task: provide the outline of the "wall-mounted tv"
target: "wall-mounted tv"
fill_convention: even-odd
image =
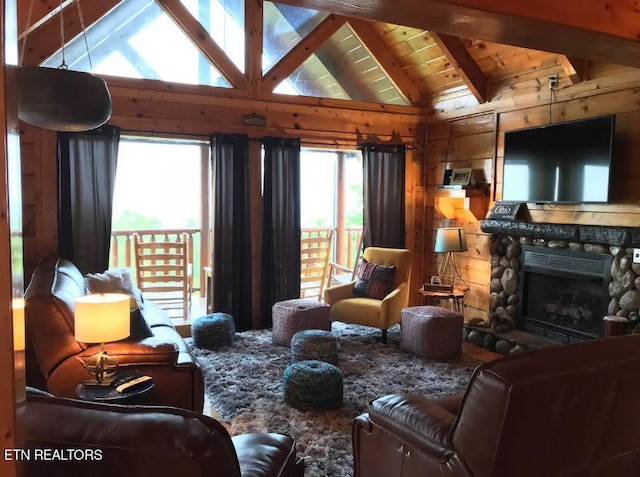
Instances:
[[[519,202],[554,203],[609,203],[609,183],[615,120],[615,116],[609,115],[594,118],[553,124],[546,126],[509,131],[505,133],[502,200]]]

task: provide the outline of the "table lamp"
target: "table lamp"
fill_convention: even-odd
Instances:
[[[456,287],[459,282],[463,281],[458,264],[455,257],[455,252],[462,252],[467,250],[467,244],[464,230],[459,227],[443,227],[437,229],[434,248],[434,252],[439,253],[444,253],[444,257],[440,260],[439,275],[443,284],[449,284]]]
[[[89,294],[75,300],[75,337],[77,341],[85,343],[100,343],[100,351],[88,358],[84,363],[85,368],[91,376],[90,380],[84,382],[85,385],[110,385],[113,381],[118,364],[116,358],[105,351],[104,346],[105,342],[117,341],[128,337],[130,333],[130,315],[129,296],[124,294],[110,293],[102,294]]]

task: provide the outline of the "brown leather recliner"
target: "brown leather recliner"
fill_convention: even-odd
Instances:
[[[476,370],[464,395],[438,401],[431,401],[416,395],[390,395],[371,402],[368,413],[356,418],[353,430],[355,477],[459,477],[637,477],[640,473],[640,334],[543,349],[511,356],[481,365]]]
[[[25,477],[135,477],[140,476],[177,477],[304,477],[303,462],[297,462],[294,440],[281,434],[262,433],[246,434],[231,437],[220,423],[204,415],[176,408],[143,406],[122,406],[84,402],[61,398],[28,395],[26,403],[18,407],[17,420],[20,434],[25,440],[25,448],[31,450],[31,458],[23,463]]]
[[[78,384],[87,379],[82,360],[97,352],[100,346],[77,342],[74,336],[74,299],[85,294],[85,284],[83,274],[70,261],[62,259],[47,259],[40,262],[33,274],[25,295],[25,318],[28,331],[26,356],[27,384],[62,397],[76,397],[75,389]],[[203,408],[204,396],[203,375],[197,361],[165,312],[151,302],[145,300],[142,315],[153,336],[141,338],[131,337],[122,341],[106,344],[105,349],[117,357],[120,366],[138,371],[153,378],[155,385],[138,403],[173,406],[200,412]]]

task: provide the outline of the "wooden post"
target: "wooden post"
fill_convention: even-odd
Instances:
[[[346,264],[345,255],[346,223],[346,219],[345,206],[346,202],[345,167],[345,153],[340,150],[337,154],[337,188],[336,207],[337,211],[336,220],[335,255],[335,261],[339,264]]]
[[[252,272],[252,283],[250,284],[253,288],[252,306],[253,316],[252,324],[254,329],[260,328],[261,281],[261,273],[262,213],[263,209],[262,202],[261,184],[262,168],[261,156],[262,146],[260,142],[254,140],[250,140],[248,153],[249,169],[249,190],[250,212],[251,240]]]
[[[22,219],[20,146],[17,113],[17,98],[15,80],[15,69],[6,67],[17,63],[16,14],[16,0],[0,0],[0,11],[5,12],[0,28],[0,83],[2,90],[0,97],[0,129],[3,139],[0,143],[1,166],[0,195],[1,199],[0,222],[0,374],[2,381],[0,388],[0,447],[2,454],[0,461],[0,474],[4,477],[14,477],[18,475],[19,466],[16,462],[4,458],[4,449],[20,448],[21,438],[16,420],[16,409],[24,403],[25,389],[25,379],[23,339],[17,336],[24,333],[24,313],[13,312],[12,297],[21,297],[23,292]],[[14,340],[14,331],[18,339]]]

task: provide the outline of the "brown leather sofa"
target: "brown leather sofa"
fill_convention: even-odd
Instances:
[[[17,419],[21,435],[25,440],[25,448],[31,450],[31,458],[25,461],[22,475],[26,477],[137,477],[141,476],[170,477],[304,477],[303,462],[297,462],[294,440],[284,435],[263,433],[245,434],[231,437],[219,422],[197,413],[176,408],[143,406],[122,406],[84,402],[61,398],[28,395],[26,403],[18,408]],[[46,451],[49,458],[38,458],[36,451],[42,453]]]
[[[636,477],[640,475],[640,334],[550,348],[511,356],[481,365],[476,370],[464,395],[433,401],[414,395],[390,395],[371,402],[368,413],[356,418],[353,430],[353,443],[356,477],[459,477]]]
[[[74,333],[74,299],[85,294],[84,277],[74,264],[64,259],[47,259],[40,262],[33,275],[25,294],[25,313],[28,332],[26,357],[27,373],[27,384],[61,397],[76,397],[75,387],[87,378],[83,365],[83,359],[93,354],[100,348],[96,345],[88,346],[75,340]],[[203,375],[195,357],[191,353],[189,348],[177,332],[165,312],[149,301],[145,301],[141,313],[153,336],[141,338],[131,337],[122,341],[106,344],[105,349],[117,357],[119,364],[124,368],[134,369],[143,374],[153,377],[155,386],[139,403],[172,406],[202,412],[204,397]]]

